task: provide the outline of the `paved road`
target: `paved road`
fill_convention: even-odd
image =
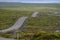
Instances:
[[[56,30],[55,32],[60,32],[60,30]]]
[[[9,28],[4,30],[0,30],[1,33],[9,32],[10,31],[19,29],[23,24],[24,22],[28,17],[22,16],[24,17],[21,17],[17,20],[15,24]],[[34,12],[32,15],[32,17],[36,17],[38,13],[39,12]]]
[[[16,22],[14,25],[9,28],[4,30],[0,30],[0,32],[4,33],[7,32],[14,30],[16,30],[20,28],[23,24],[24,22],[28,17],[20,17]],[[0,40],[15,40],[13,39],[9,39],[1,37],[0,36]]]
[[[17,20],[15,24],[9,28],[4,30],[0,30],[1,33],[5,33],[10,31],[19,29],[23,24],[24,22],[28,17],[23,17],[25,16],[21,17]],[[32,15],[32,17],[37,17],[38,13],[39,12],[34,12]],[[0,40],[15,40],[13,39],[9,39],[0,37]]]
[[[0,37],[0,40],[14,40],[16,39],[12,39],[4,38]]]
[[[28,17],[23,17],[25,16],[21,17],[17,20],[15,24],[9,28],[4,30],[0,30],[1,33],[9,32],[10,31],[19,29],[23,24],[24,22]]]
[[[37,17],[39,13],[40,12],[34,12],[32,15],[32,17]]]

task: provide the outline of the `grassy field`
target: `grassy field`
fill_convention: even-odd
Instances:
[[[40,12],[38,17],[36,18],[30,17],[27,21],[26,19],[25,25],[26,27],[24,28],[28,29],[25,31],[29,31],[28,30],[34,32],[41,31],[45,31],[49,33],[54,32],[57,30],[58,26],[60,26],[59,20],[60,22],[60,17],[52,15],[54,16],[49,15],[51,16],[49,16],[47,13],[41,12]]]
[[[53,4],[55,3],[50,3],[46,4],[45,2],[45,4],[43,3],[39,4],[41,3],[19,3],[15,2],[17,3],[9,2],[0,2],[0,9],[4,9],[11,10],[19,10],[24,11],[22,10],[27,11],[41,11],[45,10],[43,11],[48,10],[60,10],[60,4],[57,3]]]
[[[60,4],[34,4],[30,3],[32,4],[28,3],[29,4],[25,3],[0,3],[0,30],[3,29],[5,29],[11,27],[16,21],[19,17],[24,16],[28,16],[29,17],[25,22],[23,26],[22,24],[22,27],[18,30],[13,31],[8,33],[0,33],[0,36],[8,38],[13,38],[17,39],[17,37],[15,35],[19,34],[21,36],[19,38],[22,40],[28,40],[28,38],[32,40],[45,40],[44,38],[46,38],[46,40],[54,40],[57,39],[55,40],[60,40],[60,33],[55,33],[56,30],[60,28],[60,16],[56,16],[56,15],[60,15]],[[32,13],[36,11],[40,12],[39,13],[38,17],[35,18],[31,17]],[[13,34],[13,35],[12,36],[12,34]]]
[[[6,10],[0,9],[0,29],[5,29],[10,27],[15,23],[18,18],[23,16],[27,16],[31,15],[32,12],[28,11],[19,11],[15,10],[17,11],[11,10]]]

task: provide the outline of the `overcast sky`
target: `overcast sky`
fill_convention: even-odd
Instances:
[[[20,2],[31,3],[60,3],[60,0],[0,0],[0,2]]]

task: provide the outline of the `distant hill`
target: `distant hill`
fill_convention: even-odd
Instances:
[[[51,7],[60,7],[60,4],[56,3],[23,3],[19,2],[21,3],[17,2],[0,2],[0,8],[13,8],[24,7],[40,7],[44,6]]]

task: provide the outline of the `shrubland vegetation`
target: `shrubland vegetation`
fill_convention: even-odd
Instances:
[[[60,40],[60,33],[56,32],[52,33],[47,33],[43,31],[33,33],[31,32],[25,32],[19,31],[15,31],[14,34],[16,35],[12,35],[5,33],[6,34],[1,34],[2,37],[8,38],[12,38],[20,40]],[[18,33],[19,35],[17,38]]]
[[[60,26],[59,19],[60,21],[60,17],[56,16],[51,16],[50,14],[50,16],[47,14],[43,12],[40,12],[38,16],[39,17],[34,18],[32,17],[28,18],[25,22],[25,26],[27,26],[23,28],[26,28],[26,31],[30,30],[28,31],[34,31],[34,32],[38,31],[42,31],[51,32],[55,32],[58,26]]]
[[[52,33],[52,34],[44,32],[39,32],[37,33],[33,36],[32,40],[60,40],[60,33]]]
[[[0,3],[0,30],[9,28],[10,27],[14,24],[19,17],[24,16],[28,16],[29,18],[25,21],[24,25],[21,25],[23,26],[19,29],[11,32],[5,33],[0,33],[0,36],[7,38],[13,38],[17,39],[17,35],[18,33],[19,37],[18,39],[23,40],[60,40],[60,33],[56,32],[55,31],[60,28],[60,16],[54,16],[56,15],[55,13],[55,12],[59,12],[59,14],[56,14],[59,15],[60,15],[60,14],[59,10],[60,12],[60,4],[28,4],[22,3],[24,4],[20,3],[22,4],[18,3],[14,4],[16,3],[2,3],[4,4]],[[36,11],[40,12],[39,13],[39,15],[35,18],[31,17],[32,13]],[[6,6],[6,4],[7,4],[7,5]],[[10,4],[10,5],[9,6],[9,4]]]
[[[5,29],[10,27],[16,22],[18,18],[23,16],[27,16],[31,15],[32,12],[28,11],[19,11],[15,10],[17,11],[11,10],[0,9],[0,29]]]

